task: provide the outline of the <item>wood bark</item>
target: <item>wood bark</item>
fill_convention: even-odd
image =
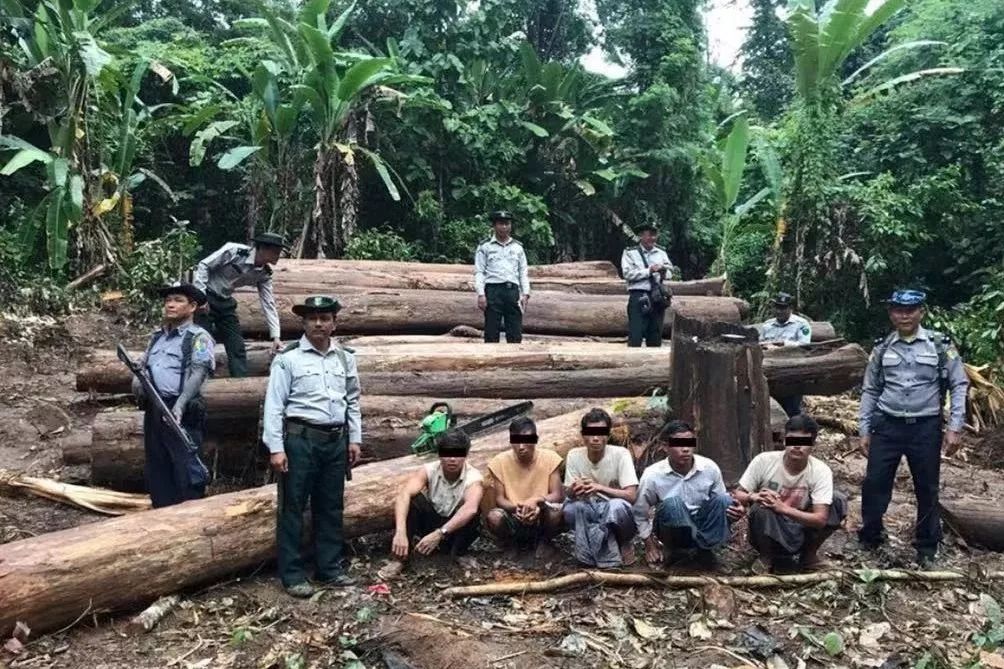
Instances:
[[[669,402],[675,416],[690,423],[694,427],[702,453],[718,463],[727,484],[736,482],[755,455],[773,447],[770,418],[770,398],[763,366],[764,353],[756,329],[726,323],[704,322],[677,316],[673,328],[672,382],[670,386]]]
[[[943,500],[939,502],[945,523],[969,544],[998,552],[1004,552],[1004,512],[999,505],[989,500],[970,500]]]
[[[409,289],[459,291],[470,293],[474,291],[473,271],[466,273],[429,272],[422,270],[423,265],[416,265],[417,269],[404,272],[394,272],[335,267],[321,271],[281,271],[282,264],[274,275],[274,289],[277,294],[339,294],[348,286],[387,289]],[[545,276],[531,278],[532,291],[552,291],[583,294],[614,295],[625,295],[626,283],[621,278],[589,276],[579,277]],[[724,280],[721,276],[689,281],[672,281],[667,284],[674,296],[722,296]]]
[[[90,462],[92,484],[130,492],[146,491],[143,473],[144,458],[142,413],[138,411],[113,411],[96,414],[92,428],[92,441],[82,453],[72,453],[73,460]],[[362,462],[380,461],[406,456],[419,433],[419,423],[436,399],[423,397],[363,396],[364,414],[362,452]],[[204,457],[215,475],[242,479],[252,472],[265,466],[265,448],[259,444],[259,411],[257,403],[250,403],[246,415],[214,418],[211,412],[204,448]],[[583,412],[596,405],[605,406],[613,400],[605,398],[536,399],[530,416],[538,421],[576,410]],[[448,399],[459,425],[522,400],[504,401],[481,398]],[[235,383],[249,381],[245,379],[230,382]]]
[[[274,552],[276,503],[275,486],[270,485],[99,522],[0,545],[0,637],[6,638],[17,620],[39,633],[56,629],[89,612],[117,610],[145,605],[158,597],[217,579],[272,559]],[[429,460],[407,457],[358,467],[346,487],[344,517],[345,536],[350,538],[392,528],[393,520],[392,495],[416,467]],[[539,422],[540,447],[553,449],[563,455],[580,443],[579,426],[581,412],[576,411]],[[470,465],[482,469],[491,457],[509,447],[507,434],[501,433],[476,439],[468,459]],[[617,416],[645,413],[643,399],[606,407]]]
[[[288,274],[295,274],[316,276],[332,270],[352,270],[376,272],[406,276],[413,272],[473,275],[475,266],[464,264],[430,263],[420,263],[395,261],[311,259],[285,259],[280,261],[274,269],[276,277]],[[527,269],[531,279],[544,277],[561,278],[580,278],[584,277],[605,278],[619,278],[618,269],[610,261],[579,261],[544,265],[532,265]]]
[[[455,291],[353,289],[346,287],[337,294],[344,308],[338,315],[339,334],[443,334],[457,325],[482,327],[484,318],[472,293]],[[627,331],[626,296],[586,295],[540,291],[533,294],[524,316],[523,329],[528,334],[623,336]],[[682,296],[674,298],[665,329],[668,335],[673,312],[692,318],[737,323],[748,310],[748,304],[735,298]],[[244,334],[251,337],[267,337],[267,328],[258,297],[255,293],[240,292],[235,294],[238,304],[237,314]],[[283,336],[298,336],[302,331],[302,320],[291,312],[291,305],[302,302],[308,295],[282,294],[276,297]]]

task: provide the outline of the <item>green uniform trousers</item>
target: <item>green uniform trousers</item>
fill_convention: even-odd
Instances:
[[[343,526],[344,491],[347,463],[348,434],[345,430],[328,434],[289,424],[284,444],[288,462],[288,472],[279,476],[278,486],[277,543],[279,576],[285,588],[304,582],[307,578],[301,547],[304,513],[309,499],[312,516],[313,543],[316,566],[315,577],[322,582],[341,574],[344,545]]]
[[[237,304],[233,297],[225,298],[213,292],[207,293],[209,313],[198,313],[195,319],[196,324],[209,331],[215,341],[224,345],[227,355],[229,376],[233,378],[240,378],[247,377],[247,353],[239,321],[236,314]]]

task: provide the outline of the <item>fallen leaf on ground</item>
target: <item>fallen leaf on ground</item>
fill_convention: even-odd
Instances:
[[[637,635],[645,640],[660,639],[664,637],[665,627],[656,627],[644,620],[639,618],[632,618],[632,625]]]
[[[1004,656],[998,654],[985,651],[980,651],[980,663],[985,667],[989,669],[1004,669]]]
[[[693,638],[705,640],[712,638],[712,633],[708,626],[704,620],[698,620],[691,623],[689,627],[689,635]]]
[[[860,631],[859,640],[859,644],[864,647],[869,648],[880,648],[878,641],[880,639],[891,630],[891,625],[887,622],[881,622],[868,625]]]

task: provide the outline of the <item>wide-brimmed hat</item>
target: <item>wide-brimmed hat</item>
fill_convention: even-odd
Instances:
[[[207,298],[204,292],[196,287],[192,284],[183,282],[174,282],[176,283],[158,288],[157,292],[161,298],[165,298],[169,295],[176,294],[183,295],[200,306],[206,304]]]
[[[916,307],[923,306],[926,302],[927,296],[925,292],[917,290],[911,290],[898,290],[894,291],[889,299],[885,300],[886,304],[890,306],[895,306]]]
[[[286,243],[284,238],[281,234],[269,232],[256,235],[252,240],[253,244],[257,246],[268,246],[277,247],[282,249],[288,251],[289,247]]]
[[[302,304],[293,305],[291,309],[294,314],[302,317],[312,313],[331,313],[336,314],[341,308],[339,301],[335,298],[328,296],[311,296],[306,298]]]

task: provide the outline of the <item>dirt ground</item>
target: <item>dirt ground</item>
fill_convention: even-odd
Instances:
[[[973,580],[947,584],[892,584],[856,579],[785,589],[751,590],[714,587],[678,591],[590,587],[557,593],[448,599],[440,593],[445,586],[546,577],[577,570],[567,556],[541,564],[529,558],[512,559],[482,539],[474,545],[473,562],[460,566],[438,558],[414,562],[402,579],[381,583],[376,571],[388,558],[390,538],[386,533],[351,542],[352,572],[360,581],[359,587],[322,591],[310,601],[291,600],[276,585],[272,564],[202,589],[183,593],[184,601],[149,634],[131,634],[126,631],[127,614],[89,616],[62,632],[30,638],[17,654],[0,648],[0,667],[43,669],[47,667],[225,669],[295,669],[317,667],[448,669],[474,667],[505,669],[623,667],[627,668],[850,667],[949,669],[978,666],[980,640],[1004,637],[997,601],[1004,601],[1004,584]],[[73,371],[83,350],[126,340],[141,345],[143,336],[123,337],[130,325],[111,315],[77,314],[61,321],[0,321],[0,469],[79,481],[87,472],[61,465],[60,439],[87,425],[102,401],[73,390]],[[913,519],[912,486],[904,464],[899,476],[888,523],[892,550],[879,565],[857,551],[852,535],[859,522],[859,492],[865,464],[852,439],[826,429],[817,454],[832,464],[839,485],[852,499],[846,531],[839,531],[824,548],[825,558],[838,569],[910,566]],[[961,456],[943,462],[943,497],[977,496],[1000,503],[1004,498],[1004,434],[983,441],[971,440]],[[100,520],[99,516],[31,497],[0,497],[0,543]],[[938,567],[976,575],[1004,568],[1002,555],[975,550],[949,534]],[[738,524],[731,544],[721,555],[720,574],[748,575],[754,562]],[[983,666],[1004,667],[1002,655],[984,655]]]

